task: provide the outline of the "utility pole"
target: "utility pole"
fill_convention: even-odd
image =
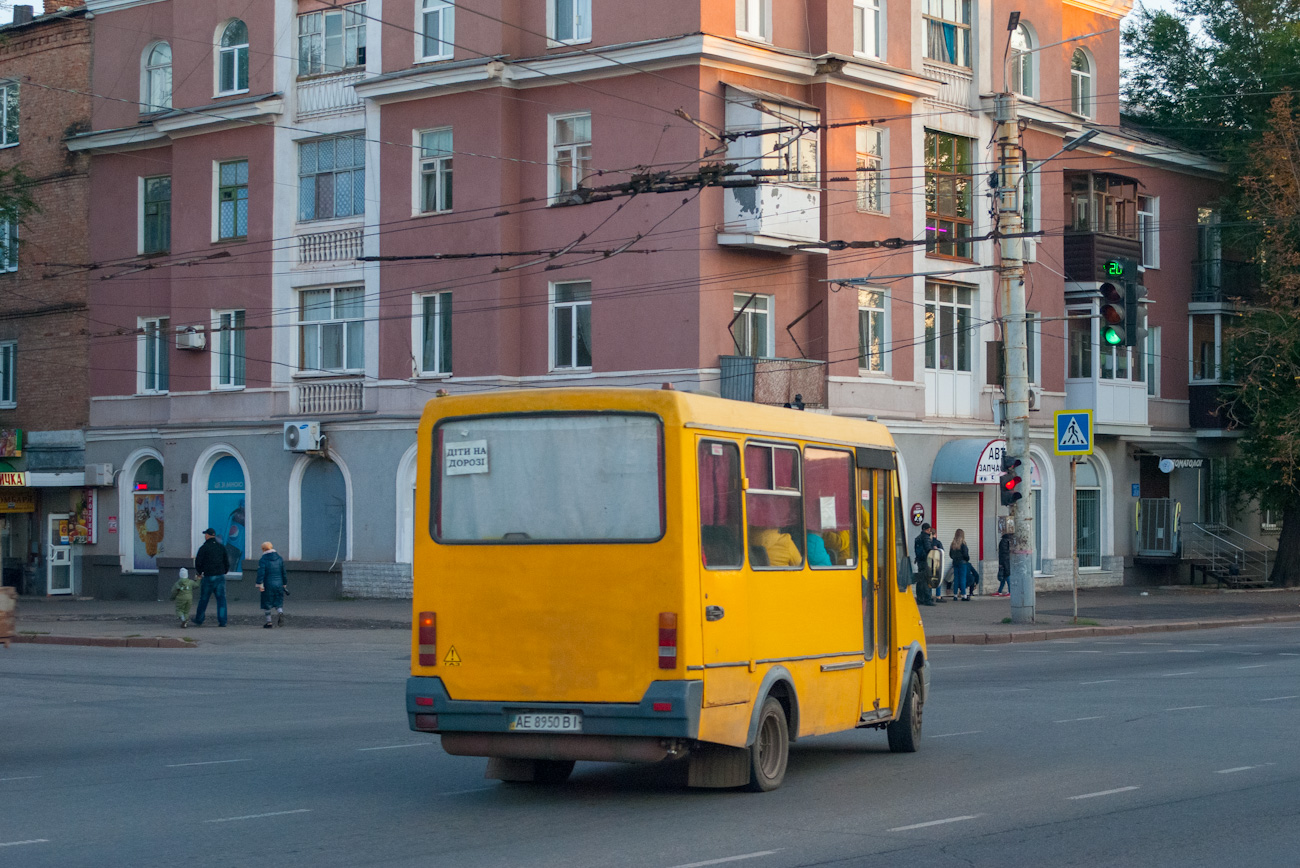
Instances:
[[[1020,460],[1028,480],[1030,466],[1027,338],[1024,275],[1022,200],[1022,163],[1017,94],[1004,91],[995,97],[996,144],[998,160],[997,179],[997,231],[1002,237],[1000,243],[999,284],[1005,354],[1005,416],[1007,427],[1007,457]],[[1037,617],[1032,565],[1033,496],[1025,496],[1009,504],[1010,516],[1014,529],[1010,563],[1011,619],[1013,623],[1033,623]],[[1032,495],[1032,488],[1026,483],[1025,494]]]

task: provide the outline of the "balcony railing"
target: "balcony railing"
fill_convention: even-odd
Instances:
[[[1259,274],[1257,266],[1253,263],[1216,258],[1196,261],[1194,265],[1196,269],[1196,284],[1191,298],[1192,302],[1225,302],[1235,299],[1250,299],[1259,287]]]
[[[302,382],[294,384],[293,397],[293,409],[296,414],[313,416],[354,412],[361,412],[364,408],[364,392],[362,380],[331,380],[315,382]]]
[[[1137,238],[1098,232],[1084,232],[1066,231],[1063,240],[1063,256],[1064,274],[1068,281],[1086,283],[1106,280],[1106,263],[1115,259],[1130,259],[1140,262],[1141,244]]]
[[[944,64],[926,62],[922,63],[926,77],[940,81],[940,87],[937,96],[927,101],[942,107],[969,110],[972,103],[973,73],[969,70]]]
[[[820,192],[817,188],[785,183],[763,183],[756,186],[731,188],[724,191],[724,224],[719,235],[720,244],[775,250],[789,249],[795,244],[813,242],[820,239],[821,207]]]
[[[779,406],[801,402],[807,407],[824,408],[827,403],[827,378],[825,361],[802,359],[759,358],[746,356],[720,356],[721,394],[725,398]]]
[[[304,265],[345,260],[352,260],[362,255],[363,228],[353,227],[298,236],[299,244],[299,263]]]
[[[365,77],[365,71],[360,71],[326,76],[302,80],[297,83],[297,118],[302,119],[346,114],[362,110],[362,102],[355,92],[353,85]]]

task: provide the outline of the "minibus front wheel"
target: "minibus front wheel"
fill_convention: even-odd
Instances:
[[[892,752],[914,752],[918,749],[921,736],[923,705],[923,699],[919,682],[921,677],[920,671],[913,671],[909,680],[909,687],[898,718],[887,725],[888,744]]]
[[[749,749],[750,755],[751,778],[748,787],[751,791],[764,792],[773,790],[781,785],[787,768],[789,744],[789,731],[784,708],[778,699],[770,695],[764,701],[758,722],[756,737]]]

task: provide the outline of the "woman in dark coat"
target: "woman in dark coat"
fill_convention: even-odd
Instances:
[[[955,593],[955,599],[962,600],[970,600],[970,590],[967,584],[970,557],[963,530],[957,528],[949,550],[950,560],[952,565]]]
[[[273,610],[276,614],[278,625],[283,626],[284,622],[283,603],[287,591],[284,561],[274,548],[270,541],[261,544],[262,554],[258,564],[257,589],[260,593],[260,606],[267,613],[264,628],[273,628],[272,620]]]

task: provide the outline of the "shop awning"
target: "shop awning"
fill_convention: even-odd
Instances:
[[[1192,445],[1184,443],[1152,441],[1133,441],[1138,454],[1154,455],[1161,458],[1182,459],[1203,459],[1207,456]]]
[[[963,438],[948,441],[940,449],[932,465],[931,483],[966,484],[996,484],[1001,470],[1001,456],[1005,448],[1005,441],[999,438]]]

